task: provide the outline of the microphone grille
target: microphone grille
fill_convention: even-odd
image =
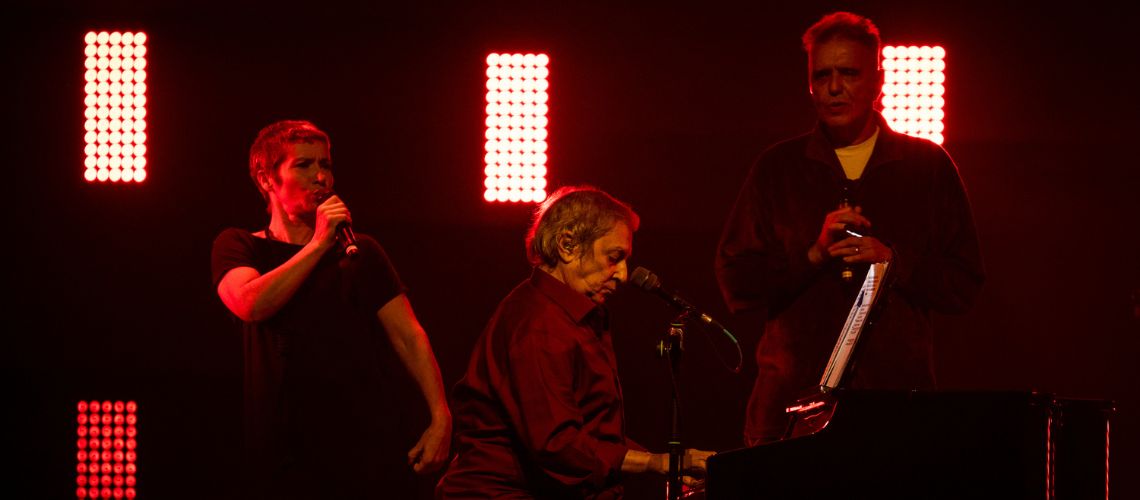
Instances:
[[[630,276],[630,282],[636,286],[645,290],[653,290],[659,286],[659,279],[650,271],[643,267],[637,267]]]

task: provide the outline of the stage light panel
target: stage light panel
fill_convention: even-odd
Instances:
[[[930,140],[941,145],[944,141],[946,51],[941,46],[915,46],[889,45],[882,48],[882,68],[884,72],[884,82],[882,92],[882,113],[892,130],[905,134]]]
[[[492,53],[487,56],[486,82],[484,179],[484,199],[489,202],[542,202],[546,197],[548,101],[549,58],[546,54]]]
[[[137,444],[138,404],[133,401],[104,401],[93,400],[77,402],[77,432],[76,499],[134,499],[137,495]]]
[[[146,99],[147,35],[142,32],[124,32],[90,31],[85,35],[84,66],[85,91],[84,104],[84,178],[91,182],[143,182],[146,178]]]

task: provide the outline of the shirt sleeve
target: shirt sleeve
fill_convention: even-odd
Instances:
[[[212,282],[215,288],[229,270],[239,267],[253,267],[253,253],[250,240],[246,233],[236,228],[228,228],[219,234],[214,240],[211,255],[211,268]]]
[[[763,157],[752,168],[727,219],[718,245],[715,263],[716,276],[726,303],[733,312],[757,309],[781,310],[793,301],[810,283],[820,270],[808,261],[807,250],[788,249],[773,233],[770,210],[764,197],[765,181],[762,174]]]
[[[358,241],[361,251],[356,257],[342,257],[342,261],[357,266],[357,272],[349,274],[355,278],[360,299],[366,310],[377,311],[398,295],[406,293],[406,289],[388,255],[382,246],[373,238],[358,233]]]
[[[899,260],[899,270],[896,287],[900,292],[918,303],[944,314],[964,312],[972,305],[984,281],[983,264],[978,240],[968,197],[956,167],[948,155],[941,150],[935,182],[936,204],[933,214],[930,249],[925,254],[913,257],[909,262],[904,257]]]
[[[520,418],[517,428],[524,445],[545,474],[555,481],[584,493],[593,492],[612,485],[617,480],[624,457],[629,448],[622,443],[600,440],[583,428],[586,418],[575,399],[576,373],[583,353],[571,336],[549,331],[530,322],[531,328],[519,335],[509,348],[509,373],[514,400],[518,401]]]

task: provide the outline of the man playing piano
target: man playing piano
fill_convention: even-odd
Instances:
[[[532,273],[501,302],[478,341],[465,374],[453,390],[457,455],[436,490],[438,498],[570,498],[613,499],[622,497],[621,480],[624,475],[649,472],[667,474],[670,455],[647,452],[627,438],[621,390],[605,301],[628,277],[627,260],[632,251],[632,237],[639,224],[638,216],[624,203],[599,190],[587,187],[565,187],[552,194],[538,209],[527,237],[527,256],[533,266]],[[690,473],[703,473],[710,452],[686,449],[683,468]]]

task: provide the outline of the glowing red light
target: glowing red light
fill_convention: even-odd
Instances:
[[[489,202],[539,202],[545,199],[546,149],[547,128],[549,59],[545,54],[510,54],[492,53],[487,56],[486,82],[485,155],[484,199]]]
[[[141,182],[146,178],[145,149],[137,150],[145,143],[146,87],[146,34],[139,32],[92,32],[87,33],[84,38],[85,120],[85,146],[84,179],[88,181]],[[135,146],[134,152],[121,148],[127,145]],[[91,405],[103,406],[94,400]],[[102,407],[103,412],[111,411]]]
[[[136,441],[137,429],[134,425],[137,420],[137,404],[132,401],[107,401],[80,402],[76,407],[80,414],[76,417],[78,438],[77,443],[76,494],[80,498],[133,498],[136,481]],[[123,489],[124,484],[130,488]]]
[[[928,139],[939,144],[944,142],[943,130],[945,81],[945,50],[938,46],[884,46],[882,50],[883,59],[884,81],[882,92],[883,115],[892,129],[905,134]]]

